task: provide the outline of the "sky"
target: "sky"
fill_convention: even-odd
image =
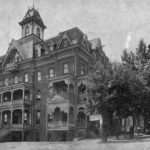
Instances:
[[[21,38],[21,28],[18,23],[18,22],[22,20],[29,7],[32,7],[34,2],[34,8],[38,10],[47,28],[45,31],[44,39],[47,39],[56,35],[60,32],[70,29],[74,27],[77,27],[87,35],[89,40],[99,37],[101,40],[103,46],[104,44],[104,51],[111,61],[120,61],[122,52],[125,48],[126,49],[134,51],[137,46],[140,39],[143,38],[147,45],[150,44],[150,0],[0,0],[0,55],[4,55],[7,51],[9,44],[13,38],[17,40]]]

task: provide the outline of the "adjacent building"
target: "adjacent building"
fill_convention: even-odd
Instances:
[[[5,55],[0,57],[0,141],[58,141],[72,140],[74,137],[85,136],[88,123],[88,117],[86,113],[86,108],[84,96],[83,96],[86,90],[86,81],[85,83],[86,76],[91,70],[95,61],[99,58],[104,61],[108,61],[105,54],[102,50],[101,42],[99,38],[90,41],[84,33],[80,29],[76,27],[60,33],[57,36],[44,40],[44,32],[46,27],[38,11],[33,8],[28,10],[23,19],[18,23],[21,27],[22,37],[17,40],[12,40]]]

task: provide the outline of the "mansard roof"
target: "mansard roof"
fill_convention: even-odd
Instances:
[[[30,21],[34,21],[38,24],[41,25],[45,30],[46,26],[44,24],[42,19],[38,11],[33,8],[31,9],[29,9],[26,14],[22,21],[18,23],[21,25],[22,25]]]
[[[100,38],[96,38],[91,40],[90,41],[91,45],[92,43],[92,49],[100,48],[101,47],[101,43]]]
[[[0,57],[0,63],[2,63],[5,57],[5,55],[1,56]]]
[[[49,46],[48,45],[52,42],[57,46],[58,49],[62,41],[62,39],[66,38],[73,44],[81,43],[82,42],[85,35],[79,28],[75,27],[76,28],[72,28],[68,30],[61,32],[56,36],[50,38],[46,40],[41,42],[42,43],[38,43],[44,46],[45,45]]]

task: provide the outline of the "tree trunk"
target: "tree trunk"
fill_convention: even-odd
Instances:
[[[126,116],[124,119],[124,134],[125,138],[127,138],[126,125]]]
[[[108,116],[106,112],[105,113],[104,115],[103,113],[103,118],[102,131],[101,141],[103,142],[107,142],[108,136]]]

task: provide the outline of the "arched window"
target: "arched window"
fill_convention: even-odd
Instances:
[[[28,36],[29,34],[29,26],[26,26],[25,29],[25,36]]]
[[[36,34],[40,39],[40,29],[38,27],[36,30]]]

